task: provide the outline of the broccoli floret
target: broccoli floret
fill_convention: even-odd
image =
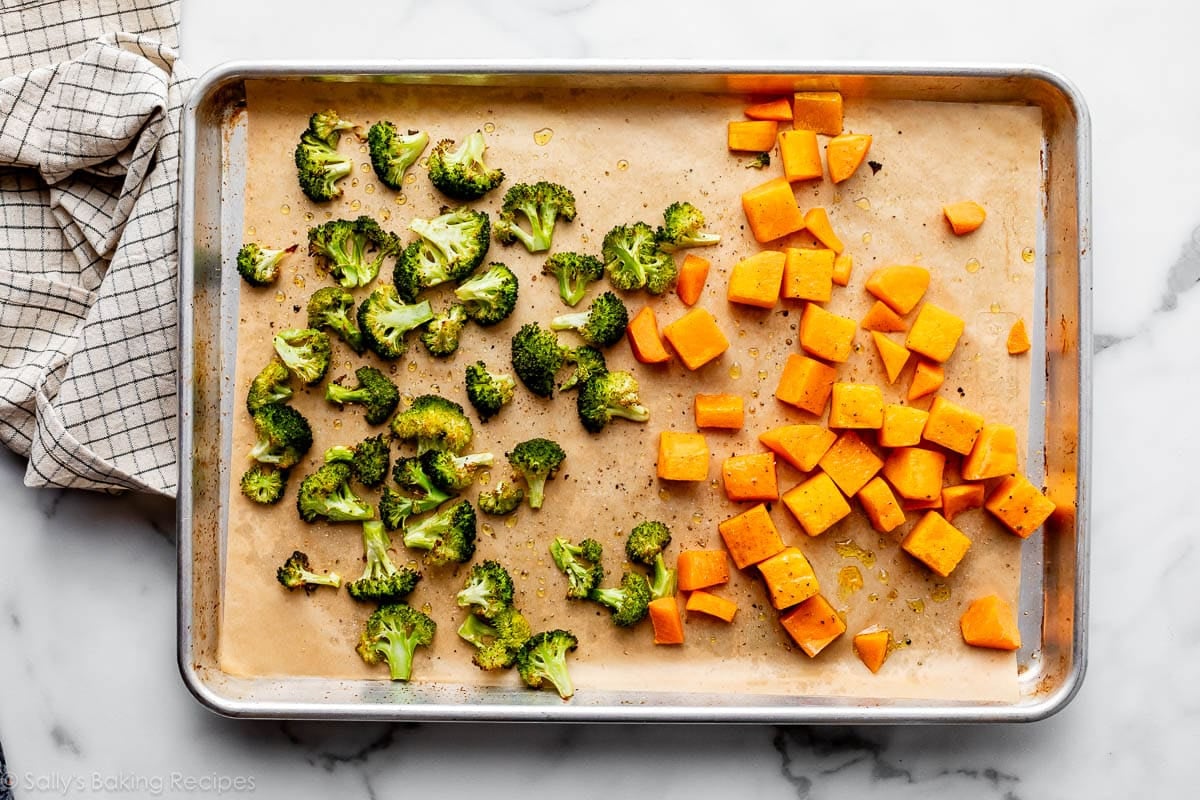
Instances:
[[[662,250],[656,240],[654,230],[646,223],[638,222],[633,224],[616,226],[605,235],[602,247],[602,256],[609,279],[613,286],[626,292],[645,288],[651,293],[657,295],[663,294],[671,288],[677,275],[677,268],[671,255]]]
[[[506,455],[510,464],[524,479],[528,487],[529,506],[535,510],[543,506],[545,485],[548,480],[553,478],[566,456],[562,448],[554,441],[544,438],[534,438],[519,443]]]
[[[450,281],[461,281],[470,275],[483,262],[490,244],[490,220],[485,212],[462,207],[455,209],[443,209],[442,213],[431,219],[414,218],[409,226],[419,237],[404,249],[394,268],[393,280],[401,297],[412,303],[422,290]]]
[[[411,524],[404,530],[403,539],[405,546],[415,549],[428,551],[427,561],[436,566],[452,563],[466,563],[474,555],[477,530],[476,525],[476,514],[470,501],[462,500]]]
[[[591,377],[608,372],[605,358],[602,352],[589,345],[583,345],[565,351],[564,355],[566,362],[575,365],[575,369],[569,378],[560,385],[559,389],[563,391],[575,389],[584,385]]]
[[[416,441],[419,454],[431,449],[443,449],[459,455],[468,447],[473,436],[473,427],[460,404],[438,395],[427,394],[416,397],[408,409],[396,415],[391,422],[392,432],[401,440]]]
[[[331,358],[331,345],[328,336],[322,331],[310,328],[303,329],[289,329],[281,331],[272,338],[275,352],[292,373],[306,384],[311,385],[318,383],[323,379],[329,367]]]
[[[287,402],[292,396],[293,391],[290,385],[290,378],[291,374],[286,365],[280,359],[274,358],[258,373],[251,383],[247,396],[246,405],[248,410],[251,414],[268,405]]]
[[[511,341],[511,360],[515,374],[530,391],[541,397],[548,398],[553,395],[555,374],[562,368],[564,361],[563,349],[554,333],[542,328],[536,323],[526,323],[514,334]]]
[[[471,660],[484,671],[507,668],[514,664],[519,651],[532,635],[532,629],[526,618],[516,609],[511,606],[504,606],[487,622],[472,613],[458,629],[459,636],[478,649]]]
[[[395,190],[401,190],[405,173],[417,160],[428,144],[430,138],[428,133],[420,131],[410,131],[406,134],[399,134],[393,122],[381,121],[372,125],[368,131],[367,138],[371,162],[375,172],[383,184]]]
[[[286,485],[287,470],[279,469],[255,462],[243,475],[240,480],[240,489],[243,495],[252,501],[261,504],[267,505],[276,503],[281,499]]]
[[[466,393],[469,401],[481,418],[485,422],[497,414],[505,404],[511,401],[514,395],[515,381],[511,375],[490,372],[483,361],[479,361],[466,367],[465,375]]]
[[[486,143],[481,130],[468,135],[457,149],[452,149],[455,141],[447,139],[436,142],[428,159],[429,177],[434,186],[447,196],[460,201],[475,200],[500,185],[505,176],[503,170],[488,168],[483,159]]]
[[[421,335],[421,340],[427,351],[433,356],[439,358],[444,358],[453,354],[459,347],[461,332],[467,321],[467,316],[462,305],[457,303],[451,303],[443,313],[436,315],[426,326]]]
[[[354,220],[336,219],[308,229],[309,253],[323,259],[332,277],[343,287],[349,289],[365,286],[377,277],[385,259],[399,255],[402,248],[397,236],[382,229],[375,220],[368,216],[360,216]]]
[[[572,632],[559,629],[534,634],[518,652],[516,661],[519,674],[526,685],[535,689],[541,688],[548,683],[554,687],[563,699],[568,699],[575,693],[567,668],[566,655],[578,647],[578,639]]]
[[[642,620],[648,614],[648,604],[652,598],[650,585],[642,574],[626,572],[623,576],[619,588],[598,588],[591,591],[588,598],[605,606],[610,609],[612,621],[619,626],[625,627],[633,625]]]
[[[300,487],[297,499],[297,507],[300,517],[307,522],[313,522],[321,516],[332,522],[365,521],[374,518],[374,509],[355,495],[350,486],[352,471],[349,465],[342,463],[327,463],[305,478]]]
[[[383,434],[363,440],[353,448],[342,446],[331,447],[324,454],[325,463],[345,462],[351,466],[354,476],[365,486],[372,488],[380,486],[387,477],[390,466],[391,454],[390,447]]]
[[[606,291],[598,296],[592,303],[587,311],[558,316],[551,321],[550,326],[551,330],[575,330],[588,343],[597,347],[610,347],[625,336],[629,318],[626,306],[612,291]]]
[[[378,425],[386,422],[399,403],[400,396],[398,388],[389,378],[376,368],[369,366],[364,366],[357,369],[355,373],[358,383],[355,388],[348,388],[333,380],[326,385],[325,400],[339,405],[352,404],[364,405],[365,410],[365,418],[369,425]]]
[[[323,455],[323,461],[327,463],[344,463],[352,465],[354,454],[354,448],[343,445],[339,445],[328,448]]]
[[[277,279],[281,262],[286,255],[295,251],[297,246],[293,245],[285,249],[266,249],[255,243],[246,243],[239,250],[236,261],[237,270],[244,280],[252,286],[261,287],[269,285]]]
[[[412,514],[421,513],[433,509],[455,496],[453,492],[448,492],[438,488],[424,469],[420,457],[405,457],[397,461],[393,468],[393,480],[402,488],[417,496],[418,500],[412,507]]]
[[[480,510],[490,515],[500,516],[512,513],[519,507],[524,500],[524,490],[519,486],[509,482],[501,481],[492,490],[480,492],[477,499],[477,503]]]
[[[508,318],[515,309],[518,295],[518,281],[514,273],[503,263],[492,263],[486,271],[463,282],[455,291],[456,297],[463,302],[467,316],[479,325],[487,327],[497,324]]]
[[[307,306],[308,327],[312,329],[327,329],[333,331],[356,353],[362,353],[366,347],[354,313],[355,306],[353,297],[345,288],[335,286],[321,288],[310,297]]]
[[[746,168],[763,169],[770,166],[771,160],[770,152],[760,152],[746,165]]]
[[[341,583],[340,577],[335,573],[324,575],[318,574],[310,571],[309,557],[304,552],[296,550],[277,570],[277,581],[290,591],[302,587],[307,593],[311,593],[319,586],[339,587]]]
[[[332,200],[342,195],[342,189],[338,182],[353,172],[353,161],[335,150],[341,133],[320,122],[316,131],[313,127],[318,115],[314,115],[309,128],[302,133],[294,153],[294,161],[297,168],[299,185],[306,196],[317,202]],[[323,137],[319,131],[326,132]]]
[[[518,240],[532,253],[543,252],[550,249],[556,220],[560,218],[569,222],[576,217],[575,197],[572,192],[560,184],[542,181],[532,184],[515,184],[508,189],[503,200],[502,209],[495,227],[496,237],[502,244],[511,244]],[[517,217],[518,212],[524,217],[530,228],[529,232],[522,228]]]
[[[646,422],[650,415],[649,409],[640,403],[638,382],[631,373],[624,371],[613,371],[593,376],[585,382],[577,397],[577,414],[585,429],[592,433],[598,433],[614,418],[621,418],[637,422]]]
[[[471,568],[463,588],[456,596],[457,605],[464,608],[472,608],[473,612],[487,619],[493,619],[501,610],[513,606],[514,586],[510,573],[496,560],[486,560],[476,564]]]
[[[653,575],[650,582],[652,599],[675,595],[677,582],[676,570],[668,568],[663,557],[663,551],[670,542],[672,537],[670,530],[665,524],[659,521],[643,521],[634,527],[626,543],[626,554],[629,560],[653,567]]]
[[[358,322],[368,348],[384,359],[397,359],[407,351],[406,334],[432,320],[434,315],[428,300],[410,304],[403,302],[394,286],[385,284],[376,288],[360,305],[357,314]]]
[[[427,615],[407,605],[398,603],[383,606],[374,612],[368,619],[357,650],[364,661],[372,665],[387,660],[392,680],[408,681],[412,676],[413,658],[417,647],[430,645],[436,633],[436,622]]]
[[[261,463],[273,465],[280,469],[287,469],[297,464],[311,448],[313,437],[309,422],[299,411],[288,405],[271,404],[262,407],[252,415],[257,438],[249,454],[250,458]]]
[[[664,210],[664,225],[658,228],[656,235],[660,248],[669,253],[685,248],[716,245],[720,240],[720,236],[704,230],[705,218],[702,212],[689,202],[674,202]]]
[[[357,126],[352,122],[341,119],[337,112],[331,108],[323,111],[316,112],[310,116],[308,130],[332,147],[336,147],[339,142],[341,133],[348,130],[354,130]]]
[[[604,263],[594,256],[572,252],[560,252],[551,255],[544,264],[542,273],[557,278],[561,299],[569,306],[576,306],[582,299],[591,283],[600,280],[604,273]]]
[[[604,577],[604,570],[601,563],[602,555],[602,546],[597,540],[588,538],[575,545],[565,538],[557,536],[550,545],[550,553],[556,566],[566,576],[568,583],[567,598],[572,599],[587,599],[592,591],[598,588]]]
[[[403,495],[385,486],[379,502],[379,514],[387,530],[396,530],[404,527],[408,518],[433,510],[444,501],[450,499],[450,495],[436,494],[428,494],[418,498],[414,498]]]
[[[403,599],[413,591],[422,577],[420,573],[408,568],[396,568],[387,552],[392,545],[383,522],[371,520],[363,523],[362,534],[366,565],[362,576],[357,580],[347,583],[348,593],[356,600],[367,602],[392,603]]]
[[[432,449],[426,451],[419,456],[423,470],[435,486],[445,492],[458,492],[470,485],[479,469],[491,466],[494,459],[492,453],[480,453],[462,456],[458,456],[443,450]]]

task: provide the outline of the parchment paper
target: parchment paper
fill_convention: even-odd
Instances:
[[[248,88],[249,155],[245,238],[276,247],[300,244],[277,287],[257,290],[242,286],[235,390],[239,405],[250,380],[270,357],[270,334],[284,327],[304,327],[306,298],[330,280],[304,252],[308,226],[333,217],[371,214],[407,241],[410,218],[433,216],[443,203],[418,165],[402,197],[381,185],[370,169],[365,147],[347,135],[339,148],[356,156],[344,198],[326,206],[308,202],[297,187],[291,153],[311,111],[331,107],[365,127],[379,118],[455,140],[480,127],[487,133],[489,163],[504,167],[510,183],[543,179],[563,182],[577,193],[579,218],[555,230],[555,248],[598,253],[603,235],[615,223],[640,219],[656,226],[667,203],[686,198],[702,208],[723,242],[702,252],[713,264],[701,304],[714,313],[733,345],[723,357],[691,374],[676,359],[661,368],[636,364],[624,341],[607,352],[610,368],[632,370],[653,416],[645,426],[617,420],[599,436],[588,436],[576,421],[573,393],[541,401],[519,387],[516,401],[491,422],[476,425],[472,450],[497,454],[491,482],[507,475],[503,453],[519,440],[540,434],[560,440],[569,456],[540,513],[524,508],[508,519],[482,516],[477,559],[497,558],[514,573],[520,606],[536,629],[567,627],[581,638],[570,668],[579,689],[672,690],[1013,701],[1018,693],[1015,655],[970,648],[961,643],[957,620],[972,598],[995,591],[1016,604],[1022,543],[976,509],[954,520],[974,544],[950,579],[939,579],[900,550],[897,543],[921,514],[889,536],[874,533],[860,510],[817,539],[807,537],[781,503],[771,513],[786,540],[803,548],[816,569],[824,594],[845,616],[848,632],[814,660],[790,643],[753,569],[715,590],[740,604],[733,625],[689,614],[683,647],[655,647],[648,622],[631,630],[616,629],[598,605],[565,600],[565,583],[546,553],[554,535],[603,540],[610,585],[620,580],[623,536],[642,518],[661,518],[674,530],[671,559],[683,548],[721,548],[717,523],[745,509],[727,501],[718,483],[722,458],[761,450],[756,434],[776,425],[814,419],[773,399],[781,363],[797,346],[798,305],[763,311],[727,304],[723,292],[735,261],[761,249],[746,230],[739,193],[782,172],[778,160],[761,172],[725,149],[725,123],[740,118],[745,97],[667,93],[251,83]],[[838,188],[826,180],[797,185],[801,206],[825,205],[855,264],[850,287],[836,290],[829,310],[859,319],[872,302],[862,283],[874,268],[891,263],[920,263],[934,272],[927,298],[964,316],[967,329],[950,363],[942,394],[1022,432],[1027,428],[1030,360],[1006,355],[1004,337],[1018,315],[1031,322],[1035,268],[1020,253],[1035,246],[1039,204],[1041,129],[1036,108],[880,101],[847,103],[846,129],[874,134],[869,166]],[[317,437],[309,459],[295,470],[283,502],[272,508],[255,507],[236,488],[254,435],[248,416],[237,404],[232,441],[229,531],[219,656],[223,670],[238,675],[385,679],[385,670],[365,667],[353,649],[369,609],[341,592],[287,593],[275,581],[274,570],[294,548],[306,550],[316,567],[353,579],[362,571],[359,525],[302,523],[293,508],[297,487],[327,447],[373,434],[354,407],[341,411],[324,402],[321,387],[300,391],[293,404],[311,419]],[[386,365],[407,396],[438,391],[468,406],[462,385],[464,365],[482,357],[492,368],[509,371],[509,337],[524,322],[565,313],[552,280],[539,274],[544,258],[493,243],[488,261],[505,261],[521,278],[521,300],[515,317],[494,329],[467,328],[460,351],[446,362],[430,359],[414,336],[407,357]],[[440,625],[434,646],[418,657],[414,680],[473,685],[520,683],[515,672],[484,673],[469,663],[470,649],[454,633],[464,614],[452,602],[467,570],[428,568],[410,602],[430,612]],[[654,477],[657,436],[663,429],[694,430],[692,397],[699,392],[739,392],[747,398],[747,422],[742,432],[706,432],[712,455],[708,484],[665,484]],[[889,388],[868,332],[858,331],[855,356],[840,368],[841,379],[882,383],[889,401],[904,397],[912,366]],[[888,627],[901,644],[876,676],[852,654],[851,635],[876,623]],[[972,236],[954,237],[940,215],[942,203],[975,198],[989,210],[986,225]],[[663,325],[687,310],[676,296],[627,295],[632,314],[649,301]],[[337,340],[332,379],[376,358],[356,356]],[[856,592],[838,578],[846,568],[857,568],[863,584]],[[804,477],[780,462],[781,492]],[[479,203],[494,214],[502,200],[503,188]],[[420,563],[397,540],[397,562]],[[803,233],[771,245],[813,244]]]

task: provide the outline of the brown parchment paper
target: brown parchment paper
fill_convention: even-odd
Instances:
[[[761,450],[756,434],[776,425],[813,419],[773,399],[781,363],[797,348],[798,306],[780,305],[770,312],[729,305],[723,295],[735,261],[761,249],[745,228],[739,193],[782,172],[778,160],[762,172],[725,150],[725,123],[740,118],[745,97],[647,92],[376,86],[266,82],[248,84],[249,146],[244,238],[277,247],[300,243],[276,288],[241,290],[235,389],[239,404],[254,373],[269,359],[273,330],[304,326],[306,298],[330,280],[304,252],[308,226],[335,216],[372,215],[407,240],[409,219],[432,216],[444,202],[417,166],[403,194],[384,188],[371,171],[365,147],[348,135],[340,146],[357,160],[343,198],[325,206],[307,202],[297,187],[291,153],[311,111],[328,107],[365,126],[380,118],[454,139],[480,127],[487,133],[489,162],[506,169],[507,183],[545,179],[563,182],[577,193],[579,218],[556,229],[555,248],[596,252],[612,224],[640,219],[656,225],[670,201],[688,198],[703,209],[723,241],[701,253],[713,263],[701,304],[715,314],[732,345],[726,354],[693,374],[676,360],[665,366],[639,365],[622,342],[607,352],[610,368],[633,371],[653,416],[647,425],[615,421],[601,436],[588,436],[576,421],[573,393],[541,401],[519,387],[514,404],[476,431],[472,449],[498,455],[491,482],[507,475],[502,453],[522,439],[541,434],[560,440],[569,456],[539,513],[523,508],[509,519],[482,516],[477,559],[498,558],[513,572],[520,606],[536,628],[568,627],[581,638],[570,668],[579,689],[653,690],[1015,701],[1018,692],[1015,656],[963,645],[957,621],[969,600],[992,591],[1017,602],[1021,543],[976,509],[955,519],[974,544],[950,579],[938,579],[896,545],[919,515],[888,537],[874,532],[860,510],[821,537],[809,539],[780,503],[771,514],[787,541],[799,545],[812,561],[827,597],[844,614],[849,632],[812,660],[791,644],[753,571],[738,573],[719,592],[740,604],[733,625],[688,614],[683,647],[655,647],[648,622],[632,630],[616,629],[596,604],[569,602],[546,549],[554,535],[603,540],[610,584],[620,579],[625,533],[642,518],[661,518],[675,533],[669,556],[684,548],[720,548],[717,523],[743,510],[726,500],[718,482],[724,457]],[[1027,428],[1030,360],[1005,355],[1005,335],[1018,315],[1031,321],[1035,268],[1020,255],[1035,244],[1039,205],[1041,118],[1032,107],[851,100],[846,107],[846,130],[873,133],[871,162],[840,187],[823,180],[796,185],[801,206],[825,205],[855,264],[851,282],[827,307],[859,319],[873,300],[861,287],[873,268],[892,263],[925,264],[934,275],[927,298],[964,316],[967,329],[950,363],[942,394],[1022,432]],[[382,679],[385,672],[364,666],[353,649],[368,609],[343,592],[287,593],[274,580],[275,567],[296,547],[307,551],[316,567],[353,579],[361,572],[360,526],[301,523],[293,507],[297,487],[329,445],[354,443],[371,433],[356,409],[331,407],[319,387],[300,391],[293,403],[312,420],[317,441],[277,507],[253,507],[236,489],[254,431],[240,404],[234,416],[220,664],[233,675]],[[552,280],[539,274],[543,258],[493,243],[488,260],[504,260],[521,278],[521,300],[515,317],[491,330],[469,327],[453,359],[433,361],[413,336],[407,356],[385,367],[408,395],[437,391],[464,403],[463,368],[477,358],[507,372],[510,335],[524,322],[565,313]],[[657,436],[662,429],[694,430],[692,399],[697,392],[738,392],[747,398],[747,425],[738,433],[709,431],[710,483],[669,485],[654,478]],[[435,644],[419,656],[414,679],[460,685],[519,684],[514,672],[483,673],[454,633],[464,615],[452,602],[465,569],[430,569],[409,602],[428,610],[440,625]],[[912,366],[889,388],[867,331],[858,331],[854,358],[840,369],[841,379],[883,383],[889,401],[904,397]],[[852,653],[851,636],[869,625],[886,625],[901,644],[878,675],[869,674]],[[953,237],[940,214],[943,202],[976,198],[988,208],[987,223],[970,237]],[[663,325],[687,310],[674,294],[656,299],[639,292],[627,297],[632,313],[649,301]],[[375,357],[357,357],[336,339],[332,379]],[[781,492],[804,477],[780,462]],[[770,246],[813,244],[800,233]],[[503,188],[479,203],[494,214]],[[397,539],[397,560],[419,562]]]

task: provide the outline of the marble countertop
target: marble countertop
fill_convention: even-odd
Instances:
[[[515,796],[532,783],[552,796],[757,797],[1033,798],[1185,795],[1200,729],[1200,606],[1190,592],[1200,559],[1191,508],[1195,480],[1187,465],[1200,463],[1200,416],[1193,415],[1200,316],[1200,151],[1200,107],[1193,83],[1200,70],[1196,7],[1160,0],[1137,5],[1101,0],[1081,16],[1077,5],[1027,1],[983,5],[864,0],[835,14],[812,4],[751,3],[737,16],[722,16],[711,6],[604,0],[533,0],[519,13],[514,2],[461,0],[424,4],[397,0],[368,13],[365,3],[335,8],[319,25],[328,58],[636,57],[1037,63],[1060,71],[1077,84],[1090,105],[1094,129],[1095,389],[1090,666],[1082,691],[1063,712],[1042,723],[1004,726],[828,727],[313,724],[227,720],[202,709],[184,688],[175,663],[174,505],[161,499],[25,490],[20,460],[0,452],[0,501],[8,520],[0,538],[0,739],[14,796],[333,796],[458,795],[487,782],[498,797]],[[298,58],[315,52],[297,22],[328,3],[184,0],[183,54],[195,72],[238,58]],[[457,29],[453,49],[436,29],[452,16]]]

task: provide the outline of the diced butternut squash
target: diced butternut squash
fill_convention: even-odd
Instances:
[[[789,182],[804,180],[819,179],[823,178],[823,170],[816,133],[808,130],[787,130],[779,132],[779,149],[785,177]]]
[[[893,309],[897,314],[904,315],[916,307],[927,290],[930,282],[930,272],[923,267],[908,265],[894,265],[878,269],[869,276],[865,284],[866,290]]]
[[[1008,335],[1006,343],[1006,349],[1010,355],[1018,355],[1027,352],[1031,349],[1032,344],[1023,319],[1019,318],[1012,326]]]
[[[927,566],[934,572],[942,577],[948,577],[966,554],[971,544],[970,539],[950,523],[936,511],[928,511],[903,539],[900,547]]]
[[[970,453],[984,427],[984,420],[983,416],[964,407],[940,397],[935,397],[929,409],[929,415],[923,434],[924,439],[954,452],[966,455]]]
[[[889,338],[884,334],[877,331],[872,331],[871,335],[884,367],[890,385],[895,383],[911,355],[909,350]]]
[[[765,505],[760,503],[747,511],[718,524],[718,529],[727,549],[736,566],[740,569],[756,564],[784,550],[785,544]]]
[[[649,615],[654,633],[653,643],[657,645],[671,645],[684,644],[684,632],[677,604],[676,598],[672,595],[651,600],[649,604]]]
[[[788,547],[757,565],[767,586],[768,593],[773,607],[780,610],[788,608],[817,594],[820,589],[816,575],[810,563],[801,551],[795,547]]]
[[[997,595],[990,595],[974,600],[969,606],[960,619],[960,629],[965,643],[974,646],[1010,651],[1019,649],[1021,645],[1020,633],[1016,616],[1011,606]]]
[[[689,594],[685,607],[689,613],[694,612],[702,613],[728,623],[733,621],[738,607],[736,602],[710,593],[702,590],[697,590]]]
[[[660,336],[655,313],[651,306],[644,306],[630,321],[627,328],[627,336],[635,359],[642,363],[654,364],[669,361],[671,357],[664,345]]]
[[[778,131],[778,123],[770,120],[740,120],[728,122],[727,139],[728,149],[732,151],[742,151],[765,152],[773,149]]]
[[[881,387],[872,384],[840,382],[835,382],[832,391],[828,427],[838,429],[878,429],[882,427],[884,399]]]
[[[815,657],[832,642],[846,632],[846,625],[824,597],[817,594],[781,615],[780,622],[791,638],[810,657]]]
[[[1017,436],[1015,428],[1009,425],[999,424],[985,424],[969,454],[963,462],[961,471],[964,479],[968,481],[977,481],[1000,477],[1015,473],[1019,470],[1017,447]]]
[[[805,472],[811,471],[836,440],[837,435],[822,425],[808,424],[795,424],[782,426],[762,433],[758,436],[759,441],[798,470]]]
[[[793,124],[795,129],[812,131],[830,136],[836,136],[842,133],[843,123],[843,101],[841,93],[834,91],[795,92],[793,99]]]
[[[890,487],[883,478],[875,476],[856,494],[874,529],[884,534],[890,532],[905,522],[905,514]]]
[[[942,365],[926,361],[921,359],[916,366],[907,396],[908,401],[912,401],[936,392],[943,385],[945,378],[945,371]]]
[[[885,405],[883,413],[883,424],[878,436],[879,446],[890,448],[913,446],[919,444],[928,416],[928,412],[914,407],[895,404]]]
[[[975,231],[984,223],[986,216],[986,211],[979,203],[972,201],[964,201],[945,205],[942,210],[945,217],[954,233],[961,236]]]
[[[985,508],[995,516],[1018,537],[1027,538],[1041,526],[1055,509],[1055,504],[1024,476],[1019,474],[1007,477],[1001,481],[987,498]]]
[[[696,307],[663,328],[663,334],[689,370],[696,370],[723,354],[729,348],[729,341],[722,332],[712,314],[704,308]]]
[[[758,120],[793,121],[793,115],[789,98],[781,97],[772,100],[750,105],[744,109],[744,113],[748,118]]]
[[[883,465],[883,475],[893,486],[901,497],[912,500],[932,500],[940,498],[946,457],[939,451],[916,447],[900,447],[892,450]]]
[[[661,431],[660,435],[657,462],[657,476],[665,480],[692,481],[707,481],[710,454],[705,437],[700,433],[669,431]]]
[[[742,194],[742,204],[747,221],[756,240],[761,243],[772,241],[788,234],[803,230],[805,226],[804,215],[799,208],[790,183],[783,176],[768,181],[747,191]]]
[[[679,268],[676,286],[677,295],[683,303],[689,306],[694,306],[699,300],[702,294],[710,268],[710,262],[706,259],[693,253],[687,252]]]
[[[985,498],[985,486],[981,483],[966,483],[943,487],[942,492],[942,514],[947,520],[952,522],[955,517],[965,511],[983,506]]]
[[[807,352],[825,360],[840,363],[848,360],[853,350],[853,338],[858,325],[853,319],[836,315],[813,303],[808,303],[804,310],[799,329],[801,347]]]
[[[886,304],[877,299],[859,324],[866,330],[884,332],[903,332],[907,326],[902,318]]]
[[[855,654],[872,673],[878,673],[887,657],[891,640],[891,635],[889,630],[875,626],[862,631],[853,637],[852,644]]]
[[[728,393],[718,394],[696,394],[694,401],[695,420],[697,428],[708,428],[732,430],[741,429],[744,423],[744,401],[741,395]]]
[[[942,510],[942,500],[940,495],[932,499],[914,499],[900,498],[901,508],[906,512],[936,510]]]
[[[835,369],[825,364],[797,353],[788,355],[775,395],[779,400],[818,416],[824,413],[837,374]]]
[[[831,179],[835,184],[845,181],[853,175],[864,161],[871,145],[872,137],[868,134],[847,134],[843,133],[830,140],[826,148],[826,158],[828,170]]]
[[[965,327],[964,321],[959,317],[944,309],[931,303],[925,303],[921,308],[909,331],[905,344],[907,348],[939,363],[947,361],[953,353]]]
[[[849,284],[850,279],[853,266],[853,260],[852,256],[846,253],[840,253],[836,255],[832,277],[833,284],[844,287]]]
[[[804,213],[804,227],[826,247],[839,254],[844,251],[844,244],[834,231],[825,208],[817,206]]]
[[[738,262],[731,272],[726,299],[732,302],[768,309],[774,307],[778,300],[784,272],[785,256],[783,252],[769,250],[761,251]]]
[[[786,248],[785,253],[785,260],[781,291],[781,296],[786,299],[827,302],[832,298],[833,270],[836,254],[827,248]]]
[[[727,554],[721,550],[684,550],[678,555],[677,570],[678,588],[683,591],[692,591],[726,583],[730,577]]]
[[[854,431],[844,431],[834,444],[818,463],[820,467],[846,496],[852,496],[862,489],[865,484],[878,473],[884,463]]]
[[[851,513],[851,509],[845,498],[830,476],[824,472],[818,472],[807,480],[788,491],[782,497],[783,502],[809,536],[818,536]]]
[[[728,499],[733,502],[754,501],[776,501],[779,495],[776,476],[775,457],[773,452],[766,452],[733,456],[725,459],[722,466],[722,473],[725,492]]]

